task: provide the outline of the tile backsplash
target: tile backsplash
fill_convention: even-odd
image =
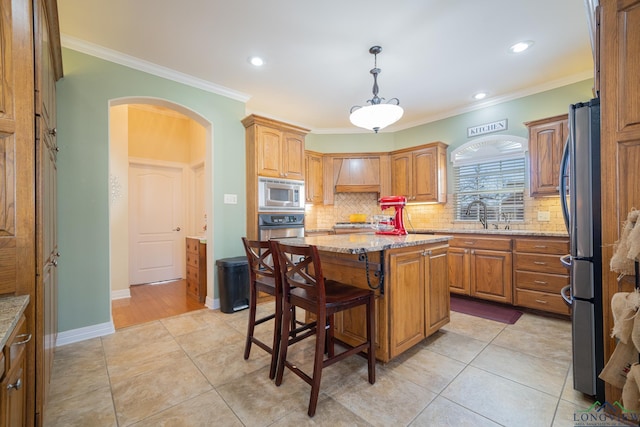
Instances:
[[[350,214],[366,214],[368,218],[381,212],[377,202],[378,193],[335,193],[334,205],[324,206],[307,206],[305,213],[305,229],[331,229],[336,222],[348,222]],[[405,226],[409,229],[481,229],[480,222],[454,221],[453,195],[449,193],[446,204],[430,204],[408,205],[406,209]],[[514,230],[523,230],[557,232],[562,232],[566,231],[562,214],[559,197],[532,198],[525,195],[524,201],[525,205],[525,220],[520,222],[511,222],[510,228]],[[538,221],[538,212],[549,212],[549,221]],[[504,228],[505,223],[498,223],[499,228]],[[393,210],[387,210],[385,214],[391,214]]]

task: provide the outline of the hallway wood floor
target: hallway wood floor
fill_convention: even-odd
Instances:
[[[112,314],[115,328],[119,329],[169,317],[204,308],[204,304],[200,304],[195,300],[186,296],[186,283],[184,279],[160,284],[135,285],[130,287],[131,298],[112,300]]]

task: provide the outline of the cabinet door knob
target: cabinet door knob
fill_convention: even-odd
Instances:
[[[49,129],[48,133],[52,136],[56,136],[57,134],[57,129],[55,128],[51,128],[53,129]]]
[[[58,265],[57,259],[56,261],[55,259],[51,261],[52,265],[55,267],[59,266]]]
[[[181,229],[182,228],[178,227],[174,229],[172,230],[174,231],[181,231]]]
[[[7,390],[9,390],[13,389],[18,390],[21,388],[22,384],[21,378],[20,378],[13,384],[8,384],[7,386]]]

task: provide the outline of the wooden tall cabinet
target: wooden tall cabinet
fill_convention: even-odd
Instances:
[[[62,77],[62,66],[56,1],[34,1],[35,58],[36,170],[36,233],[37,237],[36,266],[36,332],[35,336],[36,362],[36,404],[38,417],[41,418],[48,395],[58,328],[57,316],[58,294],[58,283],[57,266],[60,255],[57,242],[57,156],[59,150],[57,140],[56,81]]]
[[[528,129],[529,137],[530,169],[530,196],[535,197],[540,196],[559,195],[559,172],[561,158],[564,145],[568,136],[568,115],[565,114],[525,123]]]
[[[25,425],[41,425],[50,373],[57,326],[56,322],[57,250],[55,191],[56,177],[55,82],[63,76],[56,0],[0,0],[0,53],[3,57],[0,105],[0,153],[4,161],[0,163],[0,211],[0,295],[30,295],[30,302],[25,311],[25,328],[34,337],[24,349],[24,361]]]
[[[605,357],[605,361],[609,359],[615,347],[615,341],[609,336],[613,326],[610,302],[614,293],[633,289],[633,280],[624,280],[619,284],[616,279],[617,274],[610,271],[609,263],[613,253],[613,243],[619,239],[623,224],[631,207],[640,208],[640,114],[640,63],[638,59],[640,50],[640,0],[600,0],[599,55],[596,59],[596,87],[600,87],[601,109],[601,180],[602,208],[601,217],[603,258],[602,262]],[[607,384],[606,391],[606,400],[611,403],[619,398],[620,391]]]
[[[247,233],[248,239],[258,239],[258,176],[265,177],[304,180],[305,156],[304,144],[305,136],[309,130],[282,122],[255,115],[249,115],[241,121],[245,128],[246,156]]]

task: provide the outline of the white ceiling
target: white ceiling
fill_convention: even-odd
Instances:
[[[278,0],[58,0],[60,27],[64,46],[190,83],[246,102],[247,113],[256,113],[309,128],[316,133],[369,132],[350,125],[348,114],[352,105],[362,105],[372,97],[373,77],[369,74],[374,58],[368,51],[371,46],[380,45],[384,49],[378,57],[380,96],[388,99],[397,97],[405,111],[403,119],[384,131],[396,131],[488,105],[587,79],[592,76],[593,66],[585,0]],[[508,46],[522,40],[536,41],[531,49],[520,55],[509,53]],[[267,64],[259,70],[248,63],[250,55],[263,55]],[[478,91],[487,91],[490,96],[481,102],[470,98]]]

